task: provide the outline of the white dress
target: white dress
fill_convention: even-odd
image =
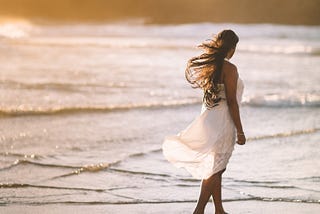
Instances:
[[[186,169],[194,178],[205,179],[219,171],[225,169],[234,148],[236,136],[236,130],[227,105],[224,85],[221,83],[220,97],[223,98],[219,103],[219,105],[208,110],[203,103],[201,112],[190,125],[175,136],[170,136],[166,137],[162,145],[163,153],[166,159],[177,167]],[[237,89],[236,94],[238,103],[240,104],[244,87],[243,81],[238,77],[237,84]]]

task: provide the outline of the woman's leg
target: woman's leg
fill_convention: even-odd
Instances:
[[[217,202],[217,206],[216,204],[216,200],[214,200],[216,209],[216,211],[221,209],[221,207],[223,211],[221,200],[221,176],[225,169],[224,169],[213,175],[207,179],[203,179],[202,181],[200,193],[196,208],[195,207],[194,214],[203,214],[204,212],[205,207],[208,201],[211,196],[219,198],[219,191],[220,193],[220,203],[218,199]],[[220,188],[220,190],[218,189],[215,188]]]
[[[226,170],[224,169],[215,174],[216,176],[215,182],[213,182],[212,188],[211,188],[213,200],[214,201],[215,211],[216,214],[224,214],[225,212],[222,205],[221,192],[221,191],[222,173]]]
[[[211,177],[207,179],[203,179],[201,185],[200,193],[195,210],[194,210],[193,214],[203,214],[204,212],[205,207],[209,199],[212,194],[212,181],[214,178],[214,176],[211,176]]]

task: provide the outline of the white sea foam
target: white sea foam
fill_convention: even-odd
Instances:
[[[16,21],[8,21],[0,22],[0,40],[1,38],[18,39],[28,37],[30,31],[32,30],[33,26],[30,22],[23,20],[19,20],[21,21],[14,20]]]
[[[66,114],[100,112],[125,111],[136,109],[168,108],[174,108],[182,106],[191,105],[201,105],[201,98],[190,98],[188,99],[177,99],[162,101],[157,101],[141,103],[135,103],[108,105],[85,105],[69,106],[65,105],[55,106],[42,106],[44,107],[36,106],[24,105],[5,107],[0,108],[0,115],[7,116],[43,115]],[[277,94],[270,94],[268,95],[245,97],[244,98],[242,105],[246,106],[261,107],[284,108],[292,108],[307,107],[309,108],[320,107],[320,94],[297,94],[293,95]]]
[[[306,44],[287,44],[289,45],[278,44],[272,45],[268,44],[264,45],[260,44],[250,44],[246,45],[239,45],[238,50],[242,51],[243,52],[250,52],[264,54],[268,53],[285,54],[302,54],[319,55],[320,53],[320,46],[314,46]]]
[[[268,94],[268,95],[245,97],[243,103],[245,105],[253,106],[258,107],[320,107],[320,95],[311,93],[309,94]]]
[[[96,24],[88,25],[84,24],[68,25],[39,25],[23,20],[25,21],[5,22],[0,23],[0,37],[15,39],[15,44],[20,44],[54,46],[93,46],[105,48],[148,48],[171,49],[186,48],[191,49],[222,29],[227,28],[233,29],[240,35],[240,42],[237,48],[241,51],[259,53],[303,54],[320,55],[320,43],[318,42],[320,38],[320,27],[314,26],[307,27],[303,26],[265,25],[217,24],[209,23],[193,24],[171,25],[149,25],[126,23],[118,23]]]

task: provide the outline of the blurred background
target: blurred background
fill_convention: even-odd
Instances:
[[[1,15],[12,17],[20,17],[56,21],[104,21],[130,19],[135,19],[139,18],[148,23],[175,23],[198,22],[223,22],[246,23],[267,23],[297,24],[318,25],[320,21],[319,0],[310,0],[306,1],[298,0],[284,0],[280,1],[274,0],[244,0],[240,1],[234,0],[225,1],[221,0],[201,0],[197,1],[187,0],[177,0],[173,1],[167,0],[160,1],[146,0],[60,0],[53,1],[44,0],[0,0],[1,7],[0,9]]]
[[[244,81],[245,87],[241,111],[244,129],[248,138],[247,146],[236,146],[223,179],[223,198],[228,212],[235,213],[317,213],[320,201],[320,119],[319,115],[320,99],[320,0],[285,0],[281,1],[245,0],[240,1],[204,0],[195,1],[187,0],[158,1],[146,0],[58,0],[54,1],[38,0],[0,0],[0,213],[165,213],[169,209],[174,213],[190,213],[197,199],[200,181],[193,178],[183,170],[175,168],[164,159],[161,148],[164,137],[176,134],[187,126],[199,115],[201,108],[202,92],[191,88],[184,76],[184,70],[188,59],[201,53],[197,45],[224,29],[232,29],[239,35],[240,41],[231,62],[237,65],[240,76]],[[212,207],[208,206],[207,212],[212,214]]]

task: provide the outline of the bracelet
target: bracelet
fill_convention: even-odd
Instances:
[[[243,135],[246,135],[242,132],[243,133],[237,133],[237,135],[245,136]]]

